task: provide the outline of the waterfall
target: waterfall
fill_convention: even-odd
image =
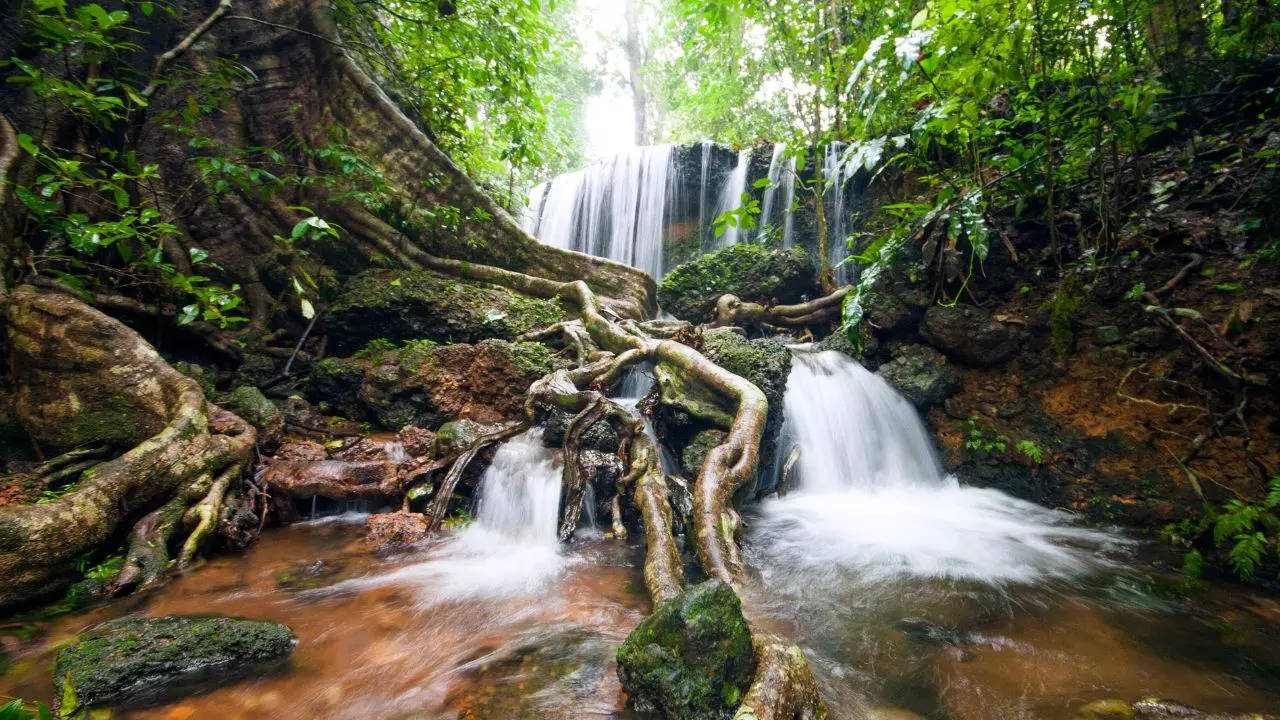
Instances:
[[[536,236],[543,202],[546,195],[549,183],[545,182],[537,185],[529,192],[528,204],[520,214],[519,225],[525,232]]]
[[[502,444],[480,480],[475,520],[450,538],[432,547],[426,560],[377,576],[348,582],[359,587],[408,583],[419,588],[424,604],[487,597],[505,597],[536,593],[559,575],[568,563],[557,538],[562,465],[556,452],[542,446],[542,429],[532,429]]]
[[[762,199],[759,222],[762,229],[766,224],[778,229],[778,225],[774,220],[773,208],[778,188],[782,188],[782,205],[779,212],[783,220],[781,228],[781,247],[790,248],[794,240],[792,235],[795,173],[796,161],[794,156],[788,158],[784,168],[783,158],[786,148],[784,143],[775,143],[767,175],[768,183]]]
[[[529,223],[536,228],[536,237],[543,243],[604,257],[645,270],[658,279],[663,275],[663,243],[666,215],[673,195],[670,191],[672,176],[672,144],[634,148],[588,168],[562,175],[549,182],[537,221]]]
[[[753,550],[773,573],[829,574],[837,569],[852,572],[862,579],[902,576],[962,578],[994,583],[1030,581],[1042,577],[1067,577],[1097,566],[1096,549],[1116,542],[1111,535],[1074,526],[1067,515],[992,490],[960,486],[954,478],[943,476],[928,434],[913,407],[881,378],[839,353],[796,350],[786,392],[782,452],[797,444],[801,450],[798,489],[785,497],[766,501],[753,528]],[[787,582],[814,582],[813,578],[788,577]]]
[[[839,265],[849,254],[846,238],[848,233],[847,212],[845,205],[845,186],[851,179],[856,168],[849,167],[850,163],[843,162],[842,158],[845,147],[843,143],[833,142],[828,144],[824,156],[823,173],[827,186],[824,199],[828,212],[828,261],[835,270],[835,279],[838,284],[845,284],[851,281],[852,268],[848,265]]]
[[[698,221],[699,243],[701,253],[709,252],[714,246],[714,234],[710,228],[713,218],[708,216],[709,175],[713,145],[712,141],[706,140],[701,143],[701,160],[698,209],[699,214]]]
[[[752,148],[744,148],[739,153],[737,164],[723,186],[712,222],[723,213],[740,208],[742,204],[742,195],[746,191],[748,170],[749,170]],[[738,243],[743,239],[741,228],[735,225],[726,227],[724,233],[713,242],[713,249],[725,247]]]

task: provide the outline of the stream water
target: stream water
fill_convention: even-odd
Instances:
[[[819,679],[833,718],[982,720],[1036,718],[1068,720],[1087,701],[1157,695],[1218,711],[1280,711],[1280,602],[1223,586],[1189,592],[1145,559],[1145,545],[1113,532],[1079,526],[1071,517],[991,490],[964,487],[943,475],[916,411],[879,378],[842,355],[796,349],[781,442],[802,447],[799,487],[747,509],[745,547],[750,574],[743,601],[755,621],[801,643]],[[643,549],[591,534],[564,547],[555,538],[561,462],[533,430],[501,447],[481,481],[474,521],[410,552],[377,550],[361,539],[360,516],[344,515],[270,531],[244,556],[219,556],[154,592],[48,622],[0,627],[0,639],[15,665],[0,680],[0,693],[45,699],[52,694],[47,667],[55,648],[86,627],[120,615],[224,614],[288,623],[300,638],[293,660],[275,672],[164,705],[128,710],[123,717],[168,720],[191,718],[629,718],[612,659],[617,646],[649,609],[639,568]],[[637,373],[626,390],[637,396],[644,379]]]

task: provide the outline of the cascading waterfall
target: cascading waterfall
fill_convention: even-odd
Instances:
[[[483,597],[501,597],[533,593],[559,574],[567,562],[557,537],[562,466],[555,452],[542,445],[542,429],[532,429],[502,444],[480,480],[475,521],[447,541],[434,548],[427,560],[377,577],[348,581],[357,586],[409,583],[422,588],[425,602]]]
[[[781,247],[790,248],[793,242],[792,234],[796,160],[794,156],[784,159],[786,147],[784,143],[775,143],[767,175],[768,183],[764,192],[761,205],[760,226],[769,225],[777,229],[774,208],[779,188],[782,192],[781,201],[776,214],[782,217]]]
[[[744,148],[739,153],[738,162],[723,187],[712,220],[726,212],[740,208],[742,204],[742,195],[746,191],[752,148]],[[724,231],[713,243],[713,250],[738,243],[744,238],[743,234],[739,225],[727,226]]]
[[[710,228],[711,222],[714,218],[709,217],[709,212],[713,209],[708,207],[709,193],[709,177],[713,144],[712,141],[706,140],[701,143],[701,160],[698,209],[699,213],[698,222],[699,241],[700,251],[704,253],[708,252],[714,247],[714,235]]]
[[[672,170],[672,144],[634,148],[591,167],[562,175],[550,181],[544,193],[535,189],[533,195],[546,195],[536,219],[530,219],[525,226],[543,243],[604,257],[642,269],[659,279],[663,273],[663,244],[666,215],[674,193],[670,191],[675,174]]]
[[[994,583],[1031,581],[1043,577],[1067,577],[1097,565],[1089,549],[1116,542],[1111,535],[1072,526],[1067,515],[988,489],[961,487],[954,478],[943,476],[928,436],[913,407],[878,376],[839,353],[796,350],[786,393],[782,449],[800,445],[799,491],[765,503],[755,526],[755,544],[770,568],[851,569],[864,579],[897,575],[958,578]]]
[[[851,282],[853,268],[847,264],[839,265],[849,254],[847,243],[848,228],[845,201],[845,186],[851,179],[856,168],[849,167],[849,163],[843,162],[845,143],[833,142],[827,145],[824,157],[823,174],[827,184],[824,200],[827,209],[828,227],[828,261],[834,269],[836,284],[846,284]]]

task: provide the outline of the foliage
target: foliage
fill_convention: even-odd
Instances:
[[[981,422],[977,416],[972,416],[966,421],[967,431],[967,438],[964,444],[966,450],[984,455],[990,455],[994,453],[1002,453],[1006,451],[1010,439],[991,426]]]
[[[1074,334],[1073,326],[1075,317],[1085,297],[1084,290],[1074,276],[1067,276],[1045,304],[1045,308],[1049,314],[1048,321],[1050,332],[1050,346],[1059,357],[1064,357],[1070,349]]]
[[[1267,557],[1280,555],[1280,473],[1270,479],[1265,496],[1259,499],[1233,498],[1218,506],[1212,507],[1198,523],[1187,520],[1164,528],[1164,537],[1171,542],[1188,548],[1184,556],[1184,570],[1194,577],[1200,577],[1206,564],[1203,554],[1193,546],[1197,539],[1207,535],[1210,546],[1225,552],[1225,560],[1237,577],[1243,580],[1253,579]]]
[[[20,699],[13,699],[0,706],[0,720],[53,720],[54,716],[50,710],[45,704],[40,702],[28,703]]]
[[[1034,440],[1024,439],[1016,442],[1016,449],[1035,464],[1039,465],[1044,463],[1044,451]]]
[[[347,31],[366,41],[356,48],[365,62],[392,88],[403,109],[472,176],[505,199],[534,180],[581,163],[580,143],[584,99],[594,90],[595,80],[582,64],[581,49],[572,33],[571,0],[462,0],[446,3],[405,0],[341,0],[334,5],[339,22]]]

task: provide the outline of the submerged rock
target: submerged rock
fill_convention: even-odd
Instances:
[[[1075,720],[1275,720],[1275,715],[1255,713],[1233,714],[1209,713],[1173,701],[1151,698],[1147,698],[1131,704],[1120,699],[1108,699],[1095,701],[1087,704],[1078,711]]]
[[[663,309],[681,319],[696,323],[704,323],[713,320],[715,304],[721,295],[731,293],[745,301],[788,304],[797,302],[814,293],[816,280],[812,261],[802,248],[796,247],[784,250],[766,248],[751,244],[735,244],[677,267],[665,276],[658,291],[658,300]]]
[[[1002,363],[1014,354],[1018,348],[1017,338],[1013,330],[1006,325],[993,320],[989,312],[976,306],[960,304],[952,307],[933,306],[927,310],[920,328],[920,334],[925,340],[951,357],[976,366],[990,366]]]
[[[942,354],[929,347],[916,344],[907,344],[896,349],[893,359],[879,367],[877,373],[918,408],[924,409],[941,402],[952,395],[959,386],[959,379],[954,369],[948,365]]]
[[[168,616],[156,618],[129,618],[110,621],[81,634],[76,641],[59,652],[54,666],[55,701],[62,716],[71,717],[78,709],[122,705],[142,705],[162,701],[234,680],[290,655],[298,642],[290,629],[283,624],[223,617]]]
[[[353,353],[377,338],[395,342],[425,338],[442,342],[476,342],[488,338],[513,339],[530,330],[563,320],[566,314],[558,302],[523,296],[501,287],[449,277],[425,270],[394,271],[390,270],[368,270],[352,277],[347,283],[344,294],[331,307],[325,322],[333,353],[344,355]]]
[[[631,706],[641,713],[653,713],[670,720],[708,720],[731,717],[751,683],[754,667],[752,639],[737,594],[723,581],[713,580],[692,587],[681,595],[659,603],[652,614],[641,622],[622,644],[617,653],[617,670]]]
[[[423,514],[415,512],[392,512],[370,515],[366,521],[366,531],[370,541],[379,546],[402,546],[419,542],[429,537],[428,519]]]

